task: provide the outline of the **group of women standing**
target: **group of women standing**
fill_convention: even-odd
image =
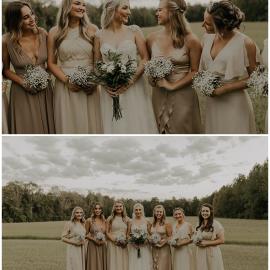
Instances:
[[[81,133],[149,133],[173,134],[212,133],[255,133],[255,119],[251,101],[246,89],[246,80],[259,62],[259,54],[255,44],[251,39],[237,30],[244,18],[244,14],[230,1],[224,0],[210,4],[205,12],[203,25],[207,33],[201,43],[195,36],[185,18],[186,4],[185,0],[160,0],[157,14],[158,24],[164,26],[160,31],[150,33],[146,41],[139,27],[126,26],[131,13],[128,0],[111,0],[105,2],[101,19],[101,30],[89,22],[86,12],[85,0],[63,0],[58,14],[57,25],[50,30],[48,35],[44,29],[37,26],[34,12],[28,2],[14,1],[7,6],[5,17],[7,32],[3,37],[3,75],[12,81],[8,114],[9,133],[57,133],[62,134]],[[104,87],[95,86],[85,89],[71,83],[68,76],[77,66],[94,67],[97,60],[102,59],[106,62],[106,53],[110,49],[137,61],[137,70],[129,84],[119,88],[114,92]],[[199,70],[208,70],[218,73],[222,78],[222,86],[216,89],[211,97],[206,98],[205,130],[202,129],[198,95],[191,86],[193,76]],[[55,85],[50,84],[46,90],[36,93],[30,88],[26,86],[23,77],[27,64],[38,65],[47,68],[55,77]],[[157,56],[170,57],[175,67],[170,77],[155,82],[149,79],[152,89],[142,75],[146,61]],[[123,118],[117,121],[112,121],[112,95],[119,95]],[[14,68],[15,72],[10,68],[10,62]]]
[[[103,210],[100,203],[95,203],[93,208],[91,217],[85,221],[83,209],[79,207],[75,207],[72,213],[71,220],[66,224],[61,240],[68,244],[67,249],[67,270],[181,270],[224,270],[223,261],[219,245],[224,243],[224,230],[221,224],[214,219],[213,208],[210,204],[203,204],[200,209],[198,226],[193,229],[190,223],[186,222],[183,208],[176,208],[173,210],[174,224],[170,224],[166,219],[166,215],[164,207],[160,205],[155,206],[153,210],[153,217],[152,222],[145,218],[143,205],[137,202],[133,208],[132,219],[128,218],[125,207],[122,201],[116,201],[113,206],[112,213],[106,220],[103,214]],[[131,233],[141,231],[147,236],[144,243],[140,244],[135,244],[130,241]],[[120,234],[124,237],[125,242],[120,245],[117,239]],[[104,238],[97,238],[98,233],[104,234]],[[195,253],[192,248],[192,241],[196,246]],[[151,240],[155,234],[157,241]],[[140,257],[138,254],[138,248],[140,251]],[[81,238],[77,239],[80,234]]]

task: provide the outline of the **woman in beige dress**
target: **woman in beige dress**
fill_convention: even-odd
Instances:
[[[263,65],[268,69],[268,38],[264,40],[264,46],[261,56]],[[268,133],[268,110],[267,108],[265,119],[265,133]]]
[[[250,38],[236,30],[241,24],[244,18],[244,14],[233,4],[230,1],[224,0],[210,4],[206,11],[203,25],[209,34],[206,34],[203,41],[203,50],[200,65],[200,70],[208,70],[219,75],[221,79],[222,86],[214,90],[212,97],[206,97],[206,107],[205,132],[218,134],[231,133],[243,134],[256,133],[255,120],[251,100],[246,90],[246,82],[249,76],[254,70],[259,59],[256,59],[256,45]],[[211,35],[211,29],[215,31]],[[212,23],[215,27],[210,27]]]
[[[154,207],[153,214],[153,222],[151,225],[151,230],[150,228],[151,235],[150,239],[155,234],[159,235],[161,240],[157,243],[149,242],[152,244],[152,248],[153,268],[155,270],[172,270],[172,260],[170,247],[168,243],[168,239],[171,237],[172,233],[172,228],[170,224],[166,222],[166,216],[164,207],[162,205],[158,205]]]
[[[199,224],[196,228],[195,236],[194,237],[196,245],[197,246],[195,255],[196,259],[196,270],[224,270],[223,261],[221,251],[219,245],[224,243],[224,230],[222,226],[218,221],[214,220],[213,207],[209,204],[202,204],[199,214]]]
[[[153,269],[153,265],[151,251],[150,247],[148,243],[147,239],[146,239],[145,243],[141,245],[137,245],[133,243],[130,243],[128,247],[129,259],[129,270],[138,270],[136,269],[145,270],[151,270]],[[143,205],[139,203],[136,203],[133,207],[133,213],[131,222],[129,224],[128,231],[128,235],[133,234],[131,233],[141,232],[145,234],[147,238],[150,233],[150,225],[149,221],[145,218]]]
[[[49,68],[56,78],[55,87],[55,102],[54,107],[55,117],[56,133],[62,133],[66,134],[71,133],[102,133],[100,113],[100,104],[98,87],[86,88],[84,89],[74,84],[70,83],[68,76],[72,74],[79,66],[93,69],[93,37],[97,29],[95,25],[91,24],[86,14],[86,5],[84,0],[63,0],[59,12],[57,25],[50,30],[48,41],[48,64]]]
[[[47,56],[47,34],[45,30],[36,25],[35,15],[29,3],[18,1],[14,1],[8,4],[5,13],[5,24],[8,32],[2,36],[3,75],[12,81],[10,92],[10,98],[8,118],[10,134],[42,134],[55,133],[53,117],[53,94],[51,84],[44,90],[38,92],[26,85],[24,78],[27,65],[40,66],[46,70]],[[11,63],[15,71],[10,68]]]
[[[106,222],[105,218],[103,214],[103,208],[100,203],[95,203],[93,207],[91,217],[86,220],[86,238],[89,240],[88,243],[86,259],[86,270],[107,270],[107,257],[106,238],[105,236],[106,232]],[[105,238],[102,239],[98,236],[102,236]]]
[[[62,241],[66,243],[67,245],[66,269],[67,270],[85,270],[85,232],[86,234],[85,226],[85,222],[83,209],[80,207],[75,207],[72,212],[71,220],[65,224],[64,230],[62,234]]]
[[[187,7],[185,0],[161,0],[157,12],[158,24],[164,26],[161,30],[150,34],[147,39],[147,43],[151,58],[161,56],[170,58],[174,65],[174,69],[171,75],[166,78],[156,82],[156,87],[154,87],[152,100],[159,133],[164,134],[172,133],[177,134],[189,134],[201,132],[201,119],[198,98],[196,92],[192,89],[191,84],[193,75],[198,71],[201,52],[201,46],[199,41],[195,35],[190,30],[184,14]],[[155,86],[154,82],[150,83]]]
[[[173,231],[171,241],[175,241],[172,244],[173,249],[172,252],[172,258],[173,270],[194,270],[194,259],[190,243],[193,241],[191,239],[193,232],[191,224],[185,221],[185,216],[183,208],[175,208],[173,212],[173,216],[177,222],[173,226]]]
[[[128,235],[127,234],[129,223],[129,219],[126,212],[126,209],[122,201],[116,201],[113,206],[112,212],[111,216],[107,220],[107,225],[106,234],[108,239],[107,252],[107,270],[128,270],[128,258],[127,239]],[[121,243],[117,240],[121,237],[124,241]]]

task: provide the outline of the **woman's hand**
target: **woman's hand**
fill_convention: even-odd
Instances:
[[[156,82],[156,85],[161,88],[165,88],[166,90],[173,91],[174,89],[173,84],[169,82],[165,79],[164,78],[159,80]]]
[[[79,86],[75,84],[68,82],[67,85],[68,89],[73,92],[78,92],[83,90],[84,89]]]
[[[149,83],[152,87],[156,87],[157,86],[156,83],[157,81],[151,77],[149,77],[147,78]]]
[[[215,89],[212,93],[211,97],[221,96],[222,95],[226,93],[227,93],[227,91],[225,87],[223,86],[220,87]]]
[[[39,92],[35,89],[30,87],[30,85],[29,87],[25,81],[24,83],[23,81],[22,86],[26,92],[31,93],[29,94],[34,95],[38,93]]]
[[[205,240],[203,240],[196,243],[196,245],[200,247],[205,247],[209,246],[209,241]]]
[[[86,240],[81,240],[83,241],[75,242],[74,245],[76,246],[80,246],[84,245],[85,241]]]
[[[93,84],[92,85],[86,88],[82,88],[83,91],[88,95],[92,95],[95,90],[97,89],[97,85]]]

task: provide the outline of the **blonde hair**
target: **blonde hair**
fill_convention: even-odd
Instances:
[[[166,216],[165,207],[164,209],[163,205],[156,205],[153,210],[153,219],[154,219],[153,223],[153,227],[155,227],[157,222],[157,217],[156,219],[155,211],[159,208],[161,208],[163,211],[163,215],[161,220],[160,225],[165,225]]]
[[[184,40],[185,36],[191,32],[189,25],[184,14],[187,8],[187,4],[186,4],[185,0],[166,0],[167,3],[166,6],[169,13],[169,22],[171,30],[171,35],[173,43],[174,48],[182,48],[184,45]]]
[[[135,203],[135,206],[134,204],[133,209],[132,218],[135,219],[135,209],[138,207],[140,207],[142,211],[142,216],[145,220],[145,216],[144,207],[141,203]]]
[[[55,46],[56,50],[57,50],[67,35],[68,34],[69,22],[70,18],[69,18],[72,7],[72,1],[74,0],[62,0],[62,3],[57,16],[57,26],[58,30],[56,34],[55,41]],[[88,16],[85,11],[83,16],[80,20],[80,24],[79,26],[80,30],[80,34],[84,39],[92,44],[93,44],[93,37],[88,33],[87,29],[90,25],[91,24]]]
[[[182,213],[183,217],[185,217],[185,213],[184,209],[180,207],[177,207],[173,209],[173,215],[174,215],[176,211],[180,211]]]
[[[77,206],[72,210],[72,212],[70,220],[72,222],[76,221],[75,220],[75,214],[78,209],[82,210],[83,214],[82,217],[83,218],[79,221],[84,224],[85,222],[85,218],[84,211],[81,207]]]
[[[122,204],[123,208],[122,217],[123,222],[126,224],[128,223],[128,218],[126,208],[123,202],[124,201],[118,200],[114,202],[111,214],[108,218],[109,225],[111,226],[114,219],[116,215],[116,210],[115,208],[117,203]]]
[[[109,27],[109,26],[112,22],[114,18],[116,10],[121,4],[124,0],[106,0],[103,6],[103,11],[101,17],[101,25],[102,29],[105,29]]]
[[[94,222],[96,217],[95,212],[95,210],[96,206],[100,206],[102,213],[101,211],[101,215],[100,217],[102,221],[105,221],[105,217],[103,211],[103,207],[101,203],[97,202],[96,202],[92,205],[91,214],[91,221],[92,221]]]

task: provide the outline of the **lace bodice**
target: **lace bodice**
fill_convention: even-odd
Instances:
[[[147,222],[141,223],[143,224],[138,225],[133,222],[131,222],[131,232],[135,230],[142,230],[143,232],[148,233],[147,226]]]

